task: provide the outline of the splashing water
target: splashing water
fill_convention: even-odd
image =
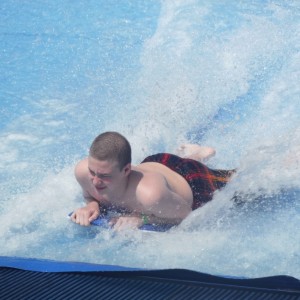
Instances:
[[[144,1],[94,1],[73,3],[52,1],[22,3],[11,0],[0,3],[1,73],[1,88],[0,176],[1,180],[0,225],[1,255],[45,258],[151,268],[185,268],[216,274],[255,277],[283,274],[300,278],[300,248],[299,219],[300,173],[299,84],[300,72],[299,35],[300,6],[297,1],[257,1],[230,3],[223,1]],[[95,227],[83,228],[69,222],[65,215],[83,203],[80,190],[73,177],[73,165],[86,154],[90,143],[97,134],[106,130],[116,130],[127,136],[132,144],[135,164],[153,152],[172,151],[181,143],[188,141],[215,147],[218,155],[209,161],[209,166],[217,168],[238,168],[238,173],[226,188],[216,194],[213,201],[195,211],[177,228],[168,233],[147,235],[141,232],[128,232],[117,236],[108,230]],[[236,204],[231,200],[234,196],[243,198],[243,203]]]

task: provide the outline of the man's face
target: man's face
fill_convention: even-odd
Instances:
[[[121,170],[120,169],[117,161],[100,161],[90,156],[88,158],[88,165],[89,177],[93,186],[94,186],[98,194],[101,198],[105,198],[107,200],[119,191],[124,185],[124,181],[126,181],[127,176],[130,171],[130,163]]]

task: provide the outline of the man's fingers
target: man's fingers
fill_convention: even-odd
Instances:
[[[119,231],[129,229],[135,229],[139,228],[142,224],[142,222],[141,218],[137,217],[133,217],[129,216],[131,217],[123,217],[115,218],[111,219],[109,224],[112,226],[115,231]]]
[[[89,216],[85,214],[75,212],[71,215],[71,219],[74,223],[84,226],[88,226],[90,225]]]
[[[76,222],[76,214],[74,211],[70,217],[73,222]]]
[[[79,224],[81,224],[81,219],[79,214],[73,213],[71,217],[71,220],[76,223]]]
[[[114,217],[115,218],[111,218],[109,221],[109,226],[111,226],[111,227],[115,225],[118,220],[118,218]]]
[[[91,222],[96,219],[97,219],[98,215],[99,217],[99,212],[98,211],[94,211],[91,216],[90,216],[88,220],[90,221],[88,222]]]

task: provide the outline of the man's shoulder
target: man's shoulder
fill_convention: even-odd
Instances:
[[[152,204],[160,199],[164,193],[164,190],[168,188],[167,187],[166,180],[162,174],[154,172],[144,172],[142,177],[137,186],[136,195],[139,201],[140,202],[144,204]]]
[[[75,176],[78,181],[81,181],[86,177],[88,169],[88,161],[86,157],[85,159],[84,159],[80,161],[76,164],[74,172]]]

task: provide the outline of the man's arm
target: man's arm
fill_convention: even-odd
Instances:
[[[137,197],[139,202],[143,205],[146,214],[152,215],[158,218],[165,220],[170,223],[172,221],[180,223],[183,219],[187,217],[192,210],[191,206],[186,200],[176,193],[171,190],[168,185],[163,175],[155,174],[156,175],[145,176],[143,184],[137,192]]]
[[[97,218],[99,216],[100,212],[99,202],[90,195],[85,189],[87,182],[88,175],[87,172],[87,161],[88,160],[84,159],[77,164],[75,168],[74,173],[76,179],[80,185],[83,191],[83,196],[86,202],[87,203],[85,207],[77,208],[71,216],[71,220],[76,223],[85,226],[89,226],[91,222]]]
[[[163,218],[153,215],[138,213],[133,213],[135,214],[124,215],[120,217],[114,218],[111,219],[109,225],[113,226],[114,230],[119,231],[126,229],[132,228],[133,229],[141,227],[148,224],[153,225],[176,225],[180,224],[183,219],[179,218],[175,219],[176,218]]]
[[[185,199],[184,199],[177,194],[170,190],[163,175],[155,174],[155,176],[145,176],[143,183],[137,190],[137,201],[142,204],[143,208],[142,212],[137,212],[111,220],[111,224],[114,225],[114,230],[121,230],[127,228],[138,228],[145,224],[155,224],[160,225],[167,224],[176,225],[180,224],[182,220],[188,216],[192,209]]]

